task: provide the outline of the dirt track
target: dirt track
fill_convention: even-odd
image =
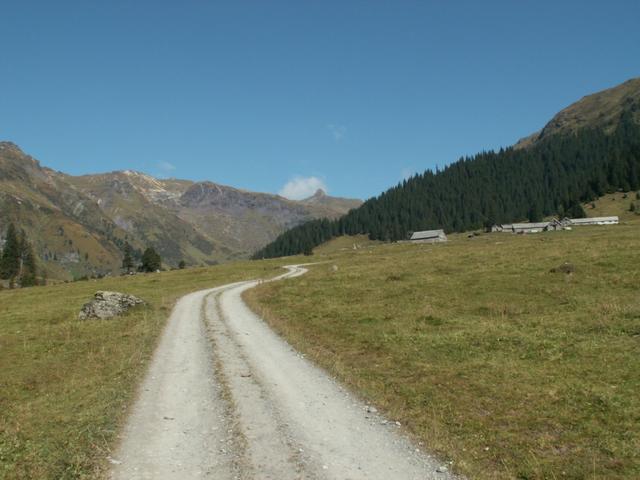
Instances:
[[[171,316],[122,436],[121,446],[111,459],[113,479],[304,479],[448,479],[454,476],[436,471],[442,464],[421,452],[401,435],[398,426],[367,410],[366,406],[345,391],[324,372],[310,363],[270,330],[242,301],[241,294],[258,283],[251,280],[187,295],[178,302]],[[306,272],[303,267],[293,266],[280,279],[295,277]]]

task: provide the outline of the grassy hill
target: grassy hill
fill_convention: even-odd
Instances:
[[[635,122],[640,123],[640,78],[634,78],[614,87],[585,97],[556,114],[545,126],[542,130],[523,139],[516,144],[516,148],[524,148],[529,147],[551,136],[559,134],[564,135],[573,134],[581,129],[587,128],[592,129],[603,129],[610,133],[618,126],[622,112],[631,109]]]
[[[468,238],[465,234],[452,235],[447,245],[371,244],[353,250],[359,238],[341,238],[319,248],[310,260],[322,262],[300,279],[264,285],[247,293],[248,300],[289,341],[394,420],[400,421],[420,441],[453,463],[453,469],[479,479],[640,478],[640,397],[640,296],[640,216],[627,212],[632,195],[614,194],[586,206],[588,214],[621,214],[623,224],[606,227],[575,227],[572,231],[552,232],[525,236],[495,233]],[[566,261],[572,265],[567,274],[557,270]]]
[[[166,319],[176,299],[186,293],[235,281],[268,277],[281,273],[279,267],[283,262],[239,262],[214,267],[77,282],[52,286],[0,291],[0,435],[0,479],[97,479],[116,440],[117,432],[135,392],[135,387],[144,372]],[[136,295],[149,302],[149,306],[135,311],[122,318],[104,321],[78,321],[77,315],[81,306],[90,299],[96,290],[116,290]]]
[[[640,213],[640,192],[616,192],[616,193],[605,195],[594,201],[584,204],[583,207],[588,217],[609,216],[618,216],[622,222],[629,221],[633,221],[637,220]],[[632,203],[637,207],[634,212],[630,211],[630,207]]]

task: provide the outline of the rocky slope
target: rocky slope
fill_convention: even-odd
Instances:
[[[48,274],[54,277],[65,278],[93,273],[104,273],[118,267],[121,246],[128,234],[121,229],[93,202],[66,182],[64,175],[41,166],[36,160],[25,154],[14,143],[0,142],[0,233],[4,234],[8,222],[12,221],[26,232]]]
[[[46,168],[11,142],[0,142],[0,241],[9,221],[13,221],[27,232],[49,277],[64,279],[119,271],[123,242],[128,241],[138,253],[150,245],[158,250],[168,266],[175,266],[181,259],[190,264],[208,264],[247,257],[286,229],[313,218],[336,217],[359,205],[359,201],[329,197],[321,192],[304,201],[291,201],[279,196],[245,191],[209,182],[196,182],[174,179],[158,179],[139,172],[123,171],[92,175],[72,176]]]

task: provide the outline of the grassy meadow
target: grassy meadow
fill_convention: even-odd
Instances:
[[[96,478],[101,475],[108,455],[115,443],[117,434],[165,321],[176,299],[187,292],[235,281],[270,276],[281,273],[279,267],[284,261],[244,262],[212,267],[71,283],[52,286],[0,291],[0,430],[0,479],[61,479]],[[77,315],[82,304],[89,300],[96,290],[114,290],[137,295],[150,304],[119,319],[79,321]]]
[[[305,277],[264,285],[246,293],[247,300],[291,343],[393,419],[399,421],[432,451],[453,462],[454,469],[475,479],[640,479],[640,216],[625,214],[621,225],[605,227],[577,227],[570,231],[541,233],[526,236],[497,233],[477,236],[452,235],[447,245],[371,244],[362,238],[341,238],[319,248],[312,259],[318,263]],[[607,198],[595,207],[599,214],[617,214],[628,199]],[[573,273],[551,272],[566,261],[572,263]]]

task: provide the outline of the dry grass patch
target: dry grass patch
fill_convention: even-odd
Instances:
[[[453,460],[457,470],[479,479],[608,478],[640,478],[640,296],[640,223],[609,227],[591,227],[527,236],[492,234],[469,239],[459,235],[444,245],[386,245],[366,250],[334,253],[327,264],[314,266],[306,277],[260,286],[246,296],[288,340],[411,431],[441,456]],[[553,274],[550,270],[568,261],[574,266],[574,272]]]

